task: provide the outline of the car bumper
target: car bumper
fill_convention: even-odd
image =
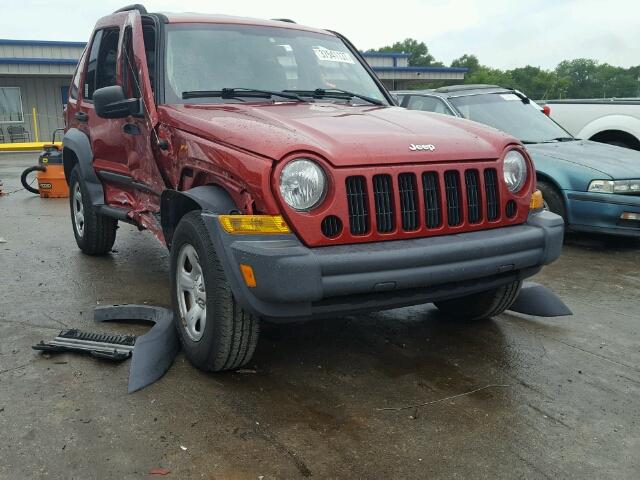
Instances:
[[[245,309],[258,316],[276,319],[300,319],[360,311],[379,310],[454,298],[500,286],[533,275],[544,265],[557,259],[562,249],[564,225],[560,217],[548,212],[532,213],[525,224],[488,230],[417,239],[310,248],[306,247],[293,235],[230,235],[221,228],[216,215],[204,212],[203,217],[235,297]],[[251,265],[256,281],[256,287],[246,287],[239,264]]]
[[[623,213],[640,215],[640,196],[567,191],[566,193],[569,222],[572,230],[595,232],[636,237],[640,237],[640,221],[623,219]]]

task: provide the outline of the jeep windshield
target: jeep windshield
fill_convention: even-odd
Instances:
[[[177,24],[167,26],[165,36],[165,103],[209,103],[259,101],[295,101],[299,97],[309,101],[346,102],[359,105],[389,105],[383,93],[366,69],[341,40],[332,35],[285,28],[238,25],[206,24]]]
[[[449,99],[464,118],[488,125],[507,133],[519,139],[524,143],[540,143],[575,140],[570,134],[539,110],[531,103],[526,103],[521,96],[511,92],[504,92],[454,97]]]

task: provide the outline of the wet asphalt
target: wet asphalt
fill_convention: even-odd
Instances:
[[[428,305],[286,326],[265,326],[253,363],[242,373],[206,374],[194,369],[181,353],[166,376],[152,386],[131,395],[127,394],[128,363],[114,364],[75,354],[41,355],[30,347],[68,327],[125,333],[144,333],[143,326],[94,325],[91,312],[97,304],[142,303],[169,305],[168,253],[149,233],[121,224],[113,253],[100,259],[82,255],[74,243],[66,200],[45,200],[22,190],[0,198],[0,296],[0,479],[54,478],[81,479],[146,479],[151,468],[168,468],[167,478],[245,479],[352,478],[630,478],[640,478],[640,241],[570,235],[561,258],[535,278],[558,293],[575,313],[572,317],[547,319],[507,313],[485,323],[454,322]],[[6,192],[18,189],[20,171],[35,162],[35,154],[0,154],[0,176]]]

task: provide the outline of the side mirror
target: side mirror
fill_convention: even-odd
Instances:
[[[399,106],[401,105],[401,100],[399,96],[400,95],[394,94],[396,93],[391,93],[391,96],[395,103]]]
[[[97,115],[102,118],[124,118],[130,115],[137,116],[141,116],[140,100],[135,98],[126,99],[123,88],[119,85],[114,85],[95,90],[93,96],[94,107]]]

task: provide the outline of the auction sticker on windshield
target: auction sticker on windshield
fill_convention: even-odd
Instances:
[[[505,100],[510,101],[514,101],[521,100],[521,98],[514,94],[510,93],[508,94],[501,94],[500,96]]]
[[[324,61],[344,63],[348,63],[353,64],[354,60],[349,53],[341,51],[331,50],[324,47],[314,47],[313,50],[316,56],[319,60]]]

